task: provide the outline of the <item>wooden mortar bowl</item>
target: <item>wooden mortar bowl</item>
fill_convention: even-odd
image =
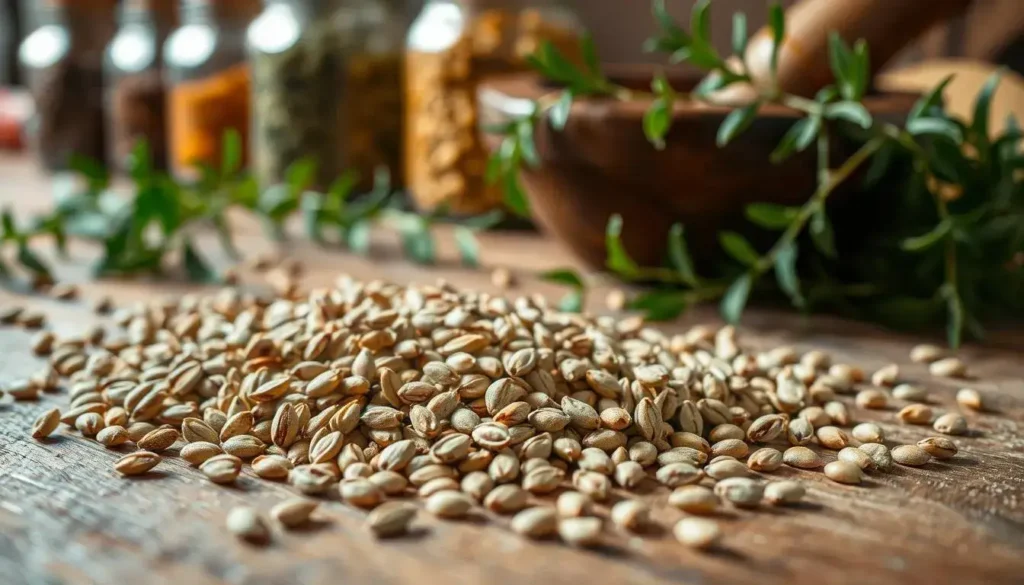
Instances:
[[[658,151],[644,138],[642,118],[650,103],[644,100],[624,102],[606,98],[577,98],[566,126],[560,133],[548,123],[539,123],[534,135],[542,166],[524,171],[522,179],[536,221],[588,264],[599,268],[605,265],[605,228],[611,214],[620,213],[624,219],[623,241],[630,254],[643,265],[660,266],[665,258],[668,231],[673,223],[683,223],[691,252],[699,263],[718,255],[717,232],[723,229],[746,229],[742,214],[745,205],[756,202],[798,205],[807,200],[815,188],[816,158],[813,147],[778,166],[770,163],[770,154],[801,113],[778,106],[764,106],[750,127],[724,149],[716,146],[717,130],[730,109],[699,104],[676,104],[665,149]],[[529,113],[530,101],[555,91],[533,72],[492,79],[481,86],[478,96],[482,124],[498,123]],[[911,94],[890,94],[866,97],[865,105],[876,118],[904,119],[918,96]],[[633,69],[611,78],[629,87],[647,88],[653,71]],[[691,88],[700,80],[694,76],[669,79],[678,90]],[[853,150],[837,143],[832,163],[837,164]],[[492,150],[500,144],[501,136],[487,135],[486,140]]]

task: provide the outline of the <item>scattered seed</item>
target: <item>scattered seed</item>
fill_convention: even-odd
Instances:
[[[61,415],[60,410],[56,408],[52,408],[41,414],[35,421],[32,426],[31,433],[32,438],[39,440],[49,437],[56,429],[60,422]]]
[[[968,388],[962,388],[957,392],[956,397],[957,403],[963,407],[975,411],[983,411],[983,402],[981,394],[976,390]]]
[[[673,529],[673,534],[678,541],[690,548],[704,550],[711,548],[721,540],[721,530],[717,522],[705,518],[689,517],[683,519],[676,523]]]
[[[497,288],[501,290],[507,290],[513,287],[514,283],[514,279],[511,271],[503,267],[497,267],[491,273],[491,283]]]
[[[807,447],[795,446],[786,450],[783,454],[783,459],[784,463],[790,466],[802,469],[815,469],[822,466],[823,462],[819,455]]]
[[[253,508],[246,506],[240,506],[232,509],[229,513],[226,520],[226,525],[229,531],[240,538],[255,544],[263,544],[269,541],[270,533],[264,521]]]
[[[201,442],[194,443],[190,443],[182,447],[180,454],[181,458],[193,466],[198,466],[214,456],[224,454],[219,445],[213,443]],[[127,432],[130,440],[130,433]]]
[[[943,358],[945,355],[945,350],[935,345],[927,344],[921,344],[913,347],[910,352],[910,360],[916,363],[931,363]]]
[[[679,487],[673,490],[669,497],[668,501],[670,505],[691,514],[710,514],[715,512],[718,508],[719,502],[719,497],[710,489],[702,486],[692,485]]]
[[[845,484],[855,485],[861,483],[863,477],[863,473],[861,469],[857,464],[844,460],[836,460],[825,465],[824,470],[825,476],[835,482]]]
[[[932,423],[933,415],[932,409],[928,405],[920,404],[910,404],[900,410],[897,416],[900,420],[908,424],[927,425]]]
[[[859,392],[856,397],[856,402],[857,406],[867,409],[884,409],[888,403],[888,396],[884,391],[876,389],[866,389]]]
[[[775,471],[781,467],[783,463],[783,456],[781,452],[773,448],[763,448],[756,451],[749,456],[747,462],[747,466],[752,470],[762,472],[771,472]]]
[[[561,539],[566,543],[572,546],[583,547],[589,547],[598,545],[601,541],[602,531],[602,524],[600,518],[590,517],[579,517],[575,518],[564,518],[559,521],[558,526],[558,533]]]
[[[527,506],[528,493],[517,485],[512,484],[498,485],[485,496],[483,503],[485,507],[494,512],[502,514],[509,514],[517,512]]]
[[[716,495],[738,507],[747,508],[757,507],[762,499],[764,486],[760,483],[750,478],[738,477],[733,477],[722,480],[715,484],[714,491]]]
[[[366,526],[379,538],[390,538],[404,535],[408,530],[409,526],[416,516],[417,508],[408,503],[397,501],[390,501],[377,507],[369,513],[366,519]]]
[[[535,507],[520,511],[514,516],[511,522],[511,527],[513,531],[525,537],[537,539],[549,537],[557,532],[559,524],[558,515],[555,509],[550,507]]]
[[[854,438],[862,443],[882,443],[884,440],[884,432],[877,424],[871,423],[860,423],[853,428],[851,433]]]
[[[858,449],[866,453],[872,460],[876,469],[881,470],[889,470],[892,466],[892,458],[888,449],[884,444],[878,443],[866,443],[859,446]]]
[[[933,424],[933,428],[938,432],[949,435],[962,435],[966,433],[968,429],[968,424],[965,418],[961,415],[957,413],[947,413],[938,417]]]
[[[896,364],[890,364],[878,370],[871,376],[871,382],[874,386],[891,387],[895,384],[899,376],[899,366]]]
[[[932,457],[929,452],[916,445],[901,445],[891,450],[891,457],[893,461],[902,465],[911,466],[922,466],[928,463]]]
[[[115,462],[114,467],[120,474],[127,476],[141,475],[150,471],[161,461],[161,457],[157,454],[146,451],[136,451],[121,458]]]
[[[216,455],[208,459],[200,465],[200,470],[211,482],[219,484],[226,484],[234,482],[237,478],[241,469],[241,460],[233,455],[227,454]]]
[[[943,437],[930,437],[917,442],[917,446],[926,452],[934,458],[943,460],[952,458],[957,454],[958,449],[955,443],[950,439]]]
[[[837,457],[841,461],[849,462],[855,464],[862,470],[869,470],[875,468],[875,463],[867,453],[855,447],[846,447],[839,452]]]
[[[932,362],[929,366],[929,371],[933,376],[949,378],[962,378],[966,376],[967,372],[967,366],[959,358],[949,357]]]
[[[300,526],[308,522],[312,513],[315,511],[319,504],[317,501],[304,498],[292,498],[274,506],[270,511],[270,515],[278,522],[287,528],[292,528]]]
[[[768,483],[764,490],[764,500],[772,505],[779,506],[793,505],[801,502],[806,492],[803,484],[795,481],[780,481]]]
[[[127,430],[123,427],[119,425],[112,425],[101,429],[96,435],[96,440],[107,448],[115,448],[128,442],[129,438]]]
[[[816,429],[816,436],[820,444],[824,447],[834,450],[839,450],[849,445],[849,439],[845,432],[834,426],[826,426]]]
[[[894,388],[892,393],[894,398],[908,402],[926,402],[928,399],[928,392],[925,388],[918,386],[904,383],[898,385]]]

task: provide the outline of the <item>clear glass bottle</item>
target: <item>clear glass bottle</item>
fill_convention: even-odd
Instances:
[[[166,114],[166,92],[162,74],[162,61],[163,44],[174,23],[174,0],[123,0],[119,28],[107,49],[104,72],[105,77],[108,148],[108,165],[118,170],[127,170],[130,156],[137,142],[144,140],[148,146],[153,166],[158,169],[165,169],[167,165]]]
[[[476,94],[479,83],[491,76],[521,71],[527,68],[525,57],[535,52],[542,41],[547,40],[570,56],[577,52],[581,25],[573,12],[556,0],[428,0],[409,31],[406,57],[406,125],[405,154],[407,186],[418,207],[429,211],[445,203],[453,215],[478,214],[500,206],[502,198],[500,186],[487,184],[485,176],[489,155],[480,138]]]
[[[49,170],[66,169],[74,155],[101,161],[105,158],[102,69],[104,49],[113,33],[113,0],[44,0],[37,13],[39,26],[25,38],[19,49],[19,59],[27,84],[36,104],[36,111],[29,130],[30,140],[41,164]]]
[[[282,182],[288,165],[306,158],[318,164],[317,186],[325,188],[347,169],[354,168],[364,180],[372,177],[375,166],[386,165],[396,172],[399,166],[401,131],[400,63],[404,33],[401,15],[382,0],[268,0],[262,14],[252,23],[247,34],[253,77],[253,168],[262,185]]]
[[[245,154],[249,127],[250,75],[245,52],[245,30],[259,9],[257,0],[181,0],[179,15],[181,25],[168,37],[164,48],[165,78],[168,84],[169,154],[171,172],[178,178],[193,179],[198,177],[196,166],[202,164],[220,168],[223,138],[227,130],[234,129],[241,135]]]

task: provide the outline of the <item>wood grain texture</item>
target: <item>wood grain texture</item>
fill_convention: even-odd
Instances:
[[[849,487],[825,482],[820,473],[783,469],[772,477],[800,477],[810,485],[807,503],[799,508],[723,513],[724,548],[708,555],[685,550],[664,530],[639,538],[616,534],[605,549],[579,551],[553,542],[529,543],[510,532],[507,519],[481,514],[464,522],[440,522],[421,513],[411,538],[379,543],[360,526],[364,514],[331,499],[323,503],[313,527],[287,534],[275,528],[272,545],[260,549],[235,541],[222,525],[229,507],[246,501],[266,510],[289,493],[288,487],[259,480],[248,471],[235,488],[214,486],[180,460],[167,460],[147,476],[135,480],[120,478],[110,466],[122,454],[61,430],[42,444],[27,437],[33,419],[46,408],[66,404],[64,394],[50,394],[34,404],[0,400],[0,582],[4,585],[224,584],[311,585],[347,584],[576,582],[585,583],[861,584],[1020,583],[1024,568],[1024,334],[1008,331],[997,346],[968,348],[962,354],[978,379],[970,382],[992,406],[989,412],[967,415],[976,436],[955,439],[962,450],[955,460],[873,474],[865,487]],[[928,385],[939,410],[956,409],[952,395],[963,384],[933,380],[922,366],[905,363],[913,338],[895,336],[864,325],[827,318],[799,319],[790,313],[753,311],[745,323],[746,338],[755,348],[790,342],[801,349],[820,347],[868,369],[899,361],[905,378]],[[431,282],[440,276],[460,285],[494,291],[485,272],[457,268],[448,234],[442,234],[442,266],[428,271],[397,260],[397,243],[382,237],[373,261],[297,244],[292,251],[309,266],[308,285],[328,284],[341,272],[402,282]],[[572,262],[561,250],[535,236],[498,234],[484,238],[484,263],[512,267],[524,280],[520,292],[558,292],[532,280],[528,273]],[[67,303],[0,289],[0,308],[14,303],[42,308],[61,332],[81,331],[95,320],[82,301]],[[19,160],[0,160],[0,204],[13,203],[20,208],[45,206],[44,187]],[[0,327],[0,384],[31,373],[43,363],[27,351],[28,332]],[[189,290],[179,284],[110,281],[82,286],[85,299],[112,293],[121,304]],[[929,428],[894,424],[894,411],[854,411],[857,420],[879,420],[892,443],[912,442],[932,434]],[[79,248],[58,270],[63,280],[85,281],[93,251]],[[663,506],[665,493],[647,495],[658,507],[658,523],[666,528],[683,515]],[[242,250],[257,250],[266,245],[249,224],[240,223]],[[715,321],[712,312],[702,310],[667,328],[677,331],[694,322]]]

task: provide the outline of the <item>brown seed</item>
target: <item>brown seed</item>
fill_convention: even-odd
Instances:
[[[139,448],[157,453],[160,453],[169,448],[178,440],[179,436],[178,432],[172,428],[162,427],[149,432],[136,443]]]
[[[778,506],[793,505],[799,503],[803,498],[806,492],[803,484],[795,481],[780,481],[769,483],[764,490],[764,500],[772,505]]]
[[[947,413],[937,418],[932,427],[938,432],[949,435],[962,435],[966,433],[968,429],[968,424],[966,420],[962,415],[955,413]]]
[[[745,435],[750,442],[769,442],[777,438],[786,428],[786,419],[779,415],[763,415],[752,422]]]
[[[188,443],[197,442],[202,442],[217,443],[219,440],[219,435],[214,429],[201,419],[189,417],[183,420],[182,425],[182,436]]]
[[[900,420],[906,423],[911,424],[926,425],[932,423],[933,415],[933,411],[929,406],[922,404],[910,404],[900,410],[897,415]]]
[[[241,461],[238,457],[228,454],[216,455],[208,459],[200,465],[200,470],[211,482],[219,484],[225,484],[234,482],[237,478],[241,469]]]
[[[514,516],[510,524],[513,531],[525,537],[537,539],[548,537],[554,534],[558,529],[559,520],[556,510],[550,507],[535,507],[520,511]]]
[[[928,453],[928,454],[937,459],[949,459],[955,456],[958,451],[956,444],[950,439],[943,437],[929,437],[918,442],[916,445]]]
[[[49,355],[52,351],[55,339],[55,335],[49,331],[42,331],[35,334],[32,338],[30,346],[33,353],[38,356]]]
[[[49,294],[52,298],[59,300],[71,300],[77,297],[78,293],[78,289],[74,284],[66,283],[57,283],[50,289]]]
[[[824,447],[834,450],[839,450],[849,445],[849,439],[845,432],[834,426],[826,426],[816,429],[816,436],[820,444]]]
[[[225,453],[232,455],[241,459],[250,459],[263,453],[266,448],[266,444],[255,436],[249,435],[237,435],[223,442],[221,446]]]
[[[961,407],[976,411],[981,411],[984,409],[982,395],[976,390],[968,388],[962,388],[957,392],[956,397],[957,402]]]
[[[81,414],[75,421],[75,426],[84,436],[93,437],[103,428],[103,419],[98,413],[89,413]]]
[[[270,512],[271,517],[287,528],[292,528],[300,526],[307,523],[311,515],[319,505],[317,501],[304,498],[291,498],[274,506]]]
[[[127,430],[118,424],[113,426],[108,426],[99,431],[96,436],[96,440],[108,448],[116,447],[124,444],[128,442],[129,438]]]
[[[251,464],[254,473],[262,479],[281,481],[286,480],[294,466],[287,458],[279,455],[261,455],[253,460]]]
[[[892,460],[902,465],[911,466],[922,466],[928,463],[932,457],[927,451],[916,445],[902,445],[892,449],[891,454]]]
[[[711,489],[702,486],[692,485],[687,485],[675,489],[669,496],[668,504],[690,514],[709,514],[713,513],[718,509],[719,499]]]
[[[214,456],[224,453],[218,444],[213,443],[203,442],[190,443],[182,447],[180,454],[181,458],[193,466],[198,466],[207,460]]]
[[[56,429],[60,422],[61,415],[60,410],[56,408],[52,408],[41,414],[34,422],[31,431],[31,437],[37,440],[41,440],[50,436]]]
[[[255,421],[251,411],[242,411],[233,415],[228,418],[221,429],[219,435],[219,441],[210,441],[214,443],[226,441],[231,438],[237,436],[247,434],[251,431]]]
[[[598,545],[601,541],[602,531],[602,524],[600,518],[588,517],[579,517],[577,518],[564,518],[559,521],[558,526],[558,533],[560,537],[566,544],[579,547],[589,547]]]
[[[146,451],[136,451],[121,458],[114,463],[114,469],[124,476],[131,476],[140,475],[149,472],[161,461],[161,457],[157,454]]]
[[[756,451],[749,456],[747,461],[747,465],[751,470],[763,472],[773,472],[780,468],[783,463],[783,457],[781,452],[773,448],[763,448]]]
[[[843,460],[839,460],[825,464],[824,473],[829,479],[838,483],[854,485],[858,484],[862,481],[863,475],[861,468],[856,464]]]
[[[19,379],[11,382],[0,391],[4,391],[17,401],[32,401],[38,399],[41,389],[39,385],[28,379]]]
[[[263,520],[253,508],[245,506],[240,506],[232,509],[229,513],[226,520],[226,525],[229,531],[240,538],[255,544],[263,544],[270,540],[270,532]]]
[[[859,392],[855,399],[857,406],[867,409],[884,409],[888,403],[888,396],[884,391],[877,389],[866,389]]]
[[[365,522],[368,529],[379,538],[388,538],[400,536],[406,533],[417,512],[417,508],[409,503],[397,501],[393,501],[382,504],[369,513]]]
[[[678,541],[688,547],[699,550],[705,550],[713,547],[721,540],[721,530],[717,522],[703,518],[689,517],[678,521],[673,528],[673,534]]]
[[[823,463],[819,455],[809,448],[800,446],[794,446],[786,450],[783,454],[783,462],[790,466],[802,469],[815,469],[821,467]]]

